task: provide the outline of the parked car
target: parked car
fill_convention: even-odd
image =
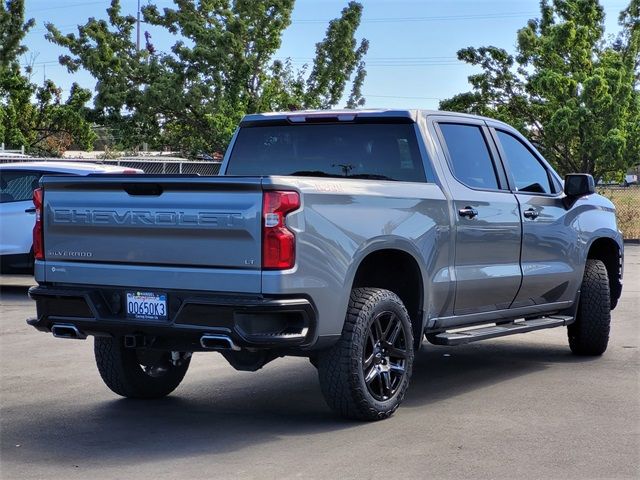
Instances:
[[[143,173],[142,170],[122,167],[101,165],[87,163],[50,161],[45,162],[28,162],[0,164],[0,273],[31,273],[33,269],[32,234],[35,216],[35,210],[32,199],[34,189],[38,187],[40,178],[45,174],[54,175],[122,174],[137,173]]]
[[[148,398],[167,396],[182,382],[193,352],[218,351],[237,369],[253,371],[283,355],[306,356],[317,367],[322,392],[331,408],[349,418],[376,420],[390,416],[399,406],[409,385],[415,354],[425,338],[433,344],[450,346],[546,328],[567,326],[570,351],[579,355],[602,355],[608,344],[611,311],[621,294],[623,245],[612,202],[595,193],[593,177],[578,173],[562,179],[526,139],[511,126],[486,118],[446,112],[373,110],[258,114],[245,116],[227,151],[219,177],[152,176],[44,177],[34,197],[40,216],[35,228],[37,286],[30,290],[38,315],[27,323],[56,337],[80,339],[95,335],[94,351],[99,373],[108,387],[123,397]]]
[[[626,187],[631,186],[638,185],[638,175],[636,174],[626,174],[622,184],[622,186]]]

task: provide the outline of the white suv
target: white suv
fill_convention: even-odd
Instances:
[[[38,185],[41,176],[46,175],[133,174],[144,173],[142,170],[124,167],[112,166],[75,162],[27,162],[0,164],[0,273],[31,273],[33,269],[32,242],[32,232],[35,216],[35,210],[32,200],[32,192]]]

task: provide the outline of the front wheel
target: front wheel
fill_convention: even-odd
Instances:
[[[96,337],[94,343],[94,351],[98,370],[105,384],[116,394],[129,398],[160,398],[169,394],[178,387],[186,373],[190,362],[190,354],[139,348],[125,348],[123,337]]]
[[[568,326],[568,336],[570,348],[574,354],[595,356],[603,354],[607,350],[610,328],[610,291],[608,275],[604,264],[601,260],[588,259],[585,266],[585,270],[580,292],[579,303],[575,322]]]
[[[318,370],[321,388],[326,401],[332,409],[347,418],[362,420],[378,420],[386,418],[393,414],[403,399],[410,380],[414,356],[412,330],[409,315],[401,300],[392,291],[376,288],[358,288],[351,291],[350,301],[341,338],[335,345],[318,355]]]

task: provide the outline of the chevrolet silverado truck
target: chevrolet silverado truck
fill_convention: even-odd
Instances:
[[[30,289],[38,314],[27,323],[58,338],[83,339],[93,335],[96,363],[103,381],[118,395],[133,398],[165,397],[182,382],[193,352],[219,351],[234,368],[253,372],[276,358],[289,355],[308,357],[317,370],[322,391],[329,406],[344,417],[366,420],[386,419],[399,407],[409,384],[414,358],[424,339],[433,344],[450,346],[547,328],[567,326],[570,351],[578,355],[600,355],[607,349],[611,311],[621,295],[623,245],[612,202],[595,193],[591,176],[573,173],[562,179],[527,139],[509,125],[487,118],[446,112],[407,110],[367,110],[252,114],[244,117],[230,144],[218,176],[121,175],[77,177],[43,177],[34,195],[37,219],[34,229],[35,275],[38,285]]]

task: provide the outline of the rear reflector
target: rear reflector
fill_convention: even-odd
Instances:
[[[44,192],[42,188],[38,188],[33,191],[33,201],[35,208],[35,222],[33,230],[33,252],[35,260],[44,260],[44,246],[42,222],[43,208],[43,198]]]
[[[298,193],[293,191],[265,191],[263,195],[263,202],[262,239],[263,243],[262,258],[262,269],[289,269],[295,265],[295,234],[286,227],[285,221],[286,215],[300,207],[300,198]]]

